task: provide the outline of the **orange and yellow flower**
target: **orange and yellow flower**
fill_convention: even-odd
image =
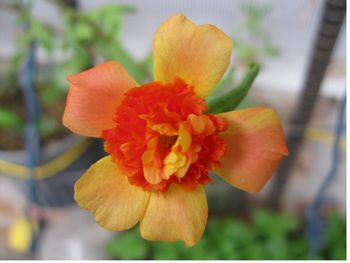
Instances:
[[[75,199],[79,205],[95,214],[97,223],[108,229],[118,231],[129,229],[140,222],[140,231],[143,238],[150,240],[170,241],[183,240],[187,246],[192,246],[199,240],[206,226],[208,210],[204,186],[212,181],[208,174],[211,169],[228,182],[238,188],[250,192],[257,192],[272,175],[283,155],[288,154],[278,114],[269,108],[255,108],[216,114],[204,114],[206,107],[204,100],[223,75],[229,65],[232,48],[232,40],[216,27],[211,25],[197,26],[182,15],[175,15],[163,23],[155,34],[153,49],[155,82],[139,86],[117,62],[108,62],[98,65],[91,69],[69,77],[70,87],[62,123],[74,132],[86,136],[103,138],[105,142],[105,150],[110,154],[90,167],[75,185]]]

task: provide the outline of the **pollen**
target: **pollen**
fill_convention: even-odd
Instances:
[[[141,187],[145,190],[166,192],[172,183],[180,184],[190,190],[195,190],[198,184],[205,184],[212,181],[207,172],[220,164],[219,159],[224,154],[226,147],[225,142],[216,135],[225,129],[225,125],[219,117],[212,115],[204,115],[203,113],[206,108],[205,102],[196,96],[192,88],[178,77],[173,83],[165,84],[154,82],[129,90],[120,105],[116,110],[114,119],[115,123],[115,128],[102,131],[105,142],[105,150],[112,156],[112,160],[118,164],[126,173],[131,184]]]

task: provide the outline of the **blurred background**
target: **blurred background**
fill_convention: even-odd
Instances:
[[[0,259],[346,259],[346,161],[345,120],[346,56],[345,0],[308,0],[286,1],[270,0],[240,1],[178,0],[174,1],[148,0],[88,0],[1,0],[0,6]],[[68,86],[66,75],[77,73],[105,60],[115,60],[122,64],[139,83],[145,83],[152,80],[152,42],[155,31],[164,20],[176,13],[182,13],[197,24],[215,24],[234,40],[234,50],[231,66],[219,84],[221,93],[241,86],[251,63],[258,63],[261,68],[248,95],[238,107],[268,106],[277,110],[283,122],[290,155],[284,159],[272,180],[257,194],[246,194],[226,184],[213,173],[215,184],[207,186],[209,209],[208,226],[201,241],[189,250],[181,242],[167,243],[143,241],[139,235],[138,228],[118,233],[107,231],[95,224],[93,216],[77,207],[73,199],[73,185],[86,169],[105,154],[101,141],[73,135],[61,123]]]

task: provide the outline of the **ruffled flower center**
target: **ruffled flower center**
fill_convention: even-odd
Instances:
[[[106,151],[111,154],[113,160],[128,174],[130,183],[139,186],[148,191],[153,190],[165,192],[172,183],[180,184],[190,190],[194,190],[198,184],[205,184],[212,181],[207,172],[220,164],[219,159],[224,153],[226,146],[223,140],[217,137],[217,133],[225,130],[224,120],[211,114],[207,115],[202,114],[206,107],[204,101],[195,95],[192,88],[178,78],[173,83],[165,84],[154,82],[130,90],[126,93],[121,105],[117,108],[114,120],[116,124],[114,128],[103,131],[103,137],[106,141],[105,146]]]

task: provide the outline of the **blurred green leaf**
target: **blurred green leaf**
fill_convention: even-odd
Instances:
[[[260,242],[254,242],[256,243],[252,243],[247,250],[249,250],[249,254],[245,254],[245,256],[241,258],[243,259],[254,260],[260,260],[264,258],[264,256],[266,253],[264,249],[263,244]]]
[[[208,107],[207,112],[216,114],[218,113],[230,111],[235,109],[241,102],[244,99],[253,83],[258,74],[260,67],[256,64],[252,64],[249,70],[246,74],[239,86],[221,95],[215,97],[206,102]]]
[[[274,235],[281,236],[285,235],[289,232],[296,229],[298,222],[296,218],[294,217],[282,214],[276,214],[276,215],[272,213],[267,210],[258,210],[253,213],[252,217],[254,224],[256,228],[259,232],[259,234],[265,237]]]
[[[109,254],[115,259],[161,259],[165,260],[186,259],[202,260],[211,259],[246,259],[250,260],[263,259],[308,259],[308,250],[309,246],[305,235],[301,228],[300,222],[296,216],[278,213],[274,213],[267,210],[256,210],[252,215],[252,223],[250,224],[240,219],[229,217],[217,217],[211,218],[208,222],[206,230],[201,239],[194,247],[187,248],[182,241],[169,243],[163,242],[151,242],[142,240],[137,230],[129,231],[122,235],[114,237],[109,243]],[[327,241],[323,253],[324,255],[317,257],[319,259],[345,259],[346,238],[345,233],[345,220],[337,215],[331,215],[328,219]]]
[[[130,260],[141,259],[146,259],[148,254],[149,248],[147,241],[143,240],[140,236],[136,228],[119,235],[120,236],[116,236],[107,243],[106,248],[107,253],[114,259]]]
[[[153,256],[152,258],[156,260],[170,260],[179,259],[180,257],[181,242],[168,242],[170,243],[162,242],[152,242],[151,247],[152,245],[153,252]]]
[[[53,85],[49,87],[51,88],[45,88],[42,94],[41,93],[41,98],[44,103],[49,104],[47,103],[53,102],[58,99],[58,98],[62,96],[62,90],[58,89],[56,85],[55,87],[53,83]]]
[[[272,11],[272,4],[259,5],[255,5],[252,3],[246,2],[240,5],[241,9],[248,19],[248,21],[253,21],[257,24],[258,23]]]
[[[126,14],[131,14],[135,13],[136,9],[132,6],[128,5],[113,4],[109,4],[93,10],[86,13],[89,18],[90,18],[100,26],[106,34],[110,36],[115,41],[120,41],[121,32],[123,24],[123,16]]]
[[[0,107],[0,127],[4,128],[8,128],[13,130],[17,132],[21,132],[24,127],[24,123],[22,119],[15,113],[8,109],[4,107]]]
[[[278,57],[280,54],[280,50],[277,48],[273,46],[269,45],[265,45],[264,47],[264,51],[268,56],[273,57]]]
[[[248,97],[250,96],[248,94],[240,103],[237,107],[236,110],[241,109],[243,109],[255,107],[259,104],[256,101]]]
[[[327,221],[325,237],[325,242],[324,253],[328,254],[329,259],[338,260],[342,260],[346,259],[346,223],[345,218],[332,210],[327,217]]]
[[[288,244],[288,253],[287,258],[293,260],[306,259],[309,249],[309,244],[307,239],[305,235],[302,234],[304,233],[298,233],[298,238],[289,239],[293,241],[289,241]]]
[[[51,119],[45,117],[41,117],[39,123],[39,133],[41,138],[45,138],[53,134],[57,129],[60,126],[57,120]]]
[[[241,12],[244,16],[243,22],[237,24],[233,32],[233,39],[235,43],[235,49],[238,59],[238,64],[247,65],[251,64],[253,62],[263,63],[263,57],[267,56],[272,57],[277,57],[280,53],[278,49],[272,45],[271,37],[267,30],[265,30],[263,23],[265,18],[270,15],[273,7],[272,3],[261,4],[250,1],[243,1],[240,6]]]
[[[251,47],[247,45],[243,45],[243,44],[241,45],[236,45],[236,52],[240,58],[244,59],[248,58],[255,57],[257,53],[257,49],[255,47]]]
[[[267,237],[267,238],[264,243],[264,250],[265,254],[263,259],[275,259],[273,260],[280,259],[286,259],[287,257],[287,249],[288,251],[287,242],[287,235],[280,235],[272,234]]]
[[[206,236],[203,236],[199,242],[195,245],[192,247],[188,248],[183,245],[183,247],[181,255],[181,259],[192,260],[211,260],[218,259],[219,257],[219,252],[216,250],[210,247],[214,244],[210,242],[213,240],[208,240]]]
[[[30,29],[34,38],[44,47],[46,51],[51,52],[53,51],[54,41],[53,35],[49,28],[42,23],[37,20],[33,19],[31,21],[31,27]]]
[[[91,27],[84,21],[79,21],[79,20],[75,23],[74,28],[75,35],[78,41],[89,41],[95,37],[94,33]]]

